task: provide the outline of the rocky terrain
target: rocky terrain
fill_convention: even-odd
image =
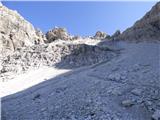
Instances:
[[[159,50],[160,44],[152,43],[141,43],[139,44],[133,43],[118,42],[112,46],[115,46],[126,49],[122,51],[121,55],[114,58],[108,62],[104,62],[85,68],[78,69],[70,72],[66,73],[60,75],[33,87],[15,94],[2,98],[2,118],[8,120],[19,120],[23,119],[30,120],[48,120],[100,120],[142,120],[159,120],[160,115],[159,113],[160,105],[159,107],[160,99],[160,92],[159,65]]]
[[[40,43],[44,43],[43,35],[38,31],[28,22],[21,16],[15,11],[9,9],[2,5],[0,7],[0,54],[7,54],[12,52],[10,51],[16,51],[17,48],[21,47],[34,45],[36,42],[40,44]]]
[[[59,41],[51,44],[41,45],[36,45],[29,47],[24,47],[20,48],[11,55],[8,55],[4,57],[2,57],[1,63],[1,67],[0,76],[2,81],[8,80],[15,77],[15,75],[21,74],[34,68],[39,68],[43,66],[55,66],[58,68],[66,68],[71,69],[83,66],[91,65],[105,60],[109,60],[115,56],[118,55],[118,52],[110,49],[106,47],[88,45],[86,44],[74,44],[70,42],[66,43],[68,42],[63,43],[62,41]]]
[[[142,18],[131,27],[122,33],[118,30],[111,36],[106,33],[99,31],[92,37],[82,37],[70,35],[65,28],[56,27],[49,31],[44,35],[40,30],[36,30],[32,25],[21,17],[17,12],[10,10],[4,6],[0,5],[0,12],[4,17],[0,21],[0,47],[1,51],[0,58],[0,77],[1,85],[0,89],[2,98],[2,120],[160,120],[160,69],[159,65],[160,51],[160,28],[160,15],[160,1]],[[35,68],[41,71],[34,72]],[[30,70],[33,74],[27,74]],[[15,19],[10,20],[11,16]],[[21,79],[14,79],[19,77]],[[16,30],[18,32],[12,32]]]
[[[10,80],[16,76],[16,75],[24,73],[34,68],[39,68],[42,66],[52,66],[57,63],[57,67],[63,66],[72,68],[89,65],[105,60],[110,59],[115,56],[114,52],[108,49],[103,47],[90,45],[90,43],[94,44],[100,42],[96,39],[84,38],[79,37],[70,35],[65,28],[61,28],[57,27],[49,31],[44,35],[41,31],[36,29],[27,21],[15,11],[9,9],[1,4],[0,9],[1,14],[0,19],[0,75],[0,81]],[[61,60],[64,63],[58,64]],[[101,34],[103,33],[99,32],[101,36]],[[94,35],[97,37],[99,35]]]
[[[153,7],[149,12],[146,13],[146,14],[143,18],[137,21],[133,26],[129,28],[121,34],[121,36],[117,39],[133,41],[138,40],[136,41],[148,40],[146,41],[151,40],[160,40],[160,2],[159,2],[154,6]]]

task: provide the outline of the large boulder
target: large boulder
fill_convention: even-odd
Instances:
[[[37,33],[33,26],[27,21],[19,14],[15,11],[11,10],[6,7],[2,5],[0,7],[0,54],[3,53],[5,53],[7,50],[10,54],[11,51],[15,51],[18,47],[29,46],[30,46],[35,44],[35,42],[39,43],[43,43],[43,38],[41,36],[37,35]]]
[[[49,44],[50,43],[54,41],[59,39],[64,40],[70,40],[71,38],[71,36],[70,36],[65,28],[55,27],[55,28],[51,30],[46,33],[46,37]]]
[[[121,34],[119,38],[117,39],[126,40],[135,40],[139,41],[146,40],[160,40],[160,2],[159,2],[154,6],[153,6],[151,10],[147,13],[146,14],[143,18],[137,21],[133,26],[129,28]]]

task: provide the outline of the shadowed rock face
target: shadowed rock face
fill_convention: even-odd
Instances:
[[[153,6],[151,10],[147,13],[146,14],[143,18],[137,21],[133,26],[129,28],[125,31],[122,34],[118,39],[125,40],[160,40],[160,2],[159,2],[154,6]]]
[[[43,40],[42,35],[38,34],[37,33],[37,32],[32,25],[21,16],[15,11],[9,9],[1,4],[0,7],[0,54],[5,52],[6,51],[13,51],[17,49],[19,47],[25,46],[29,46],[35,44],[35,42],[39,43],[43,43]]]

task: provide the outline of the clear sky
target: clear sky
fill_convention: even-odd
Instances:
[[[36,28],[40,28],[44,33],[55,26],[62,27],[66,27],[70,34],[76,35],[80,35],[85,36],[94,35],[96,31],[100,30],[105,32],[109,34],[113,34],[118,28],[122,31],[129,27],[133,25],[135,21],[141,18],[145,13],[151,9],[151,7],[157,2],[102,2],[56,2],[52,1],[48,2],[32,2],[34,1],[26,2],[13,2],[10,1],[6,2],[2,2],[4,5],[11,9],[17,10],[23,17],[33,24]]]

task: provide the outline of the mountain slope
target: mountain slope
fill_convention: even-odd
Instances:
[[[40,32],[38,31],[36,31],[34,27],[20,15],[15,11],[11,10],[6,7],[2,5],[0,5],[0,54],[5,54],[4,52],[10,51],[8,52],[14,51],[19,47],[34,45],[36,41],[40,43],[43,43],[43,35],[38,33]]]
[[[18,93],[2,98],[2,118],[9,120],[25,119],[30,120],[73,120],[126,120],[151,120],[155,112],[159,110],[160,108],[158,104],[160,101],[160,90],[159,67],[158,65],[159,61],[159,50],[160,44],[154,43],[137,43],[115,42],[112,47],[119,48],[123,49],[120,56],[115,58],[110,61],[79,69],[63,74],[53,78],[50,80]],[[152,120],[158,120],[157,118]]]
[[[51,40],[48,44],[32,46],[28,52],[28,47],[25,47],[14,54],[4,59],[2,63],[7,63],[2,67],[7,68],[7,64],[11,70],[12,63],[14,64],[13,68],[17,68],[16,64],[23,68],[26,62],[26,66],[28,70],[28,65],[31,67],[30,63],[35,64],[44,63],[49,64],[54,62],[54,60],[58,60],[57,64],[51,65],[52,68],[56,67],[56,69],[48,71],[48,68],[35,72],[34,72],[26,77],[22,75],[18,81],[15,81],[18,85],[10,81],[1,82],[2,84],[1,91],[3,96],[2,101],[2,119],[5,120],[160,120],[160,71],[159,62],[160,52],[160,41],[154,42],[142,42],[145,40],[159,40],[159,2],[145,16],[132,27],[125,31],[120,37],[124,39],[124,41],[108,41],[106,40],[97,42],[95,39],[78,39],[74,41],[58,40],[55,39],[55,34],[51,34]],[[106,58],[108,54],[114,52],[113,59]],[[125,41],[126,40],[142,41],[137,43]],[[64,67],[73,67],[69,70],[63,70]],[[81,68],[73,69],[74,65]],[[49,79],[50,75],[54,77]],[[20,89],[16,87],[20,85]],[[117,32],[119,37],[120,32]]]
[[[118,39],[125,40],[136,40],[140,41],[145,40],[160,40],[160,2],[159,2],[154,6],[153,6],[151,10],[147,13],[146,14],[143,18],[137,21],[134,25],[123,32]]]

